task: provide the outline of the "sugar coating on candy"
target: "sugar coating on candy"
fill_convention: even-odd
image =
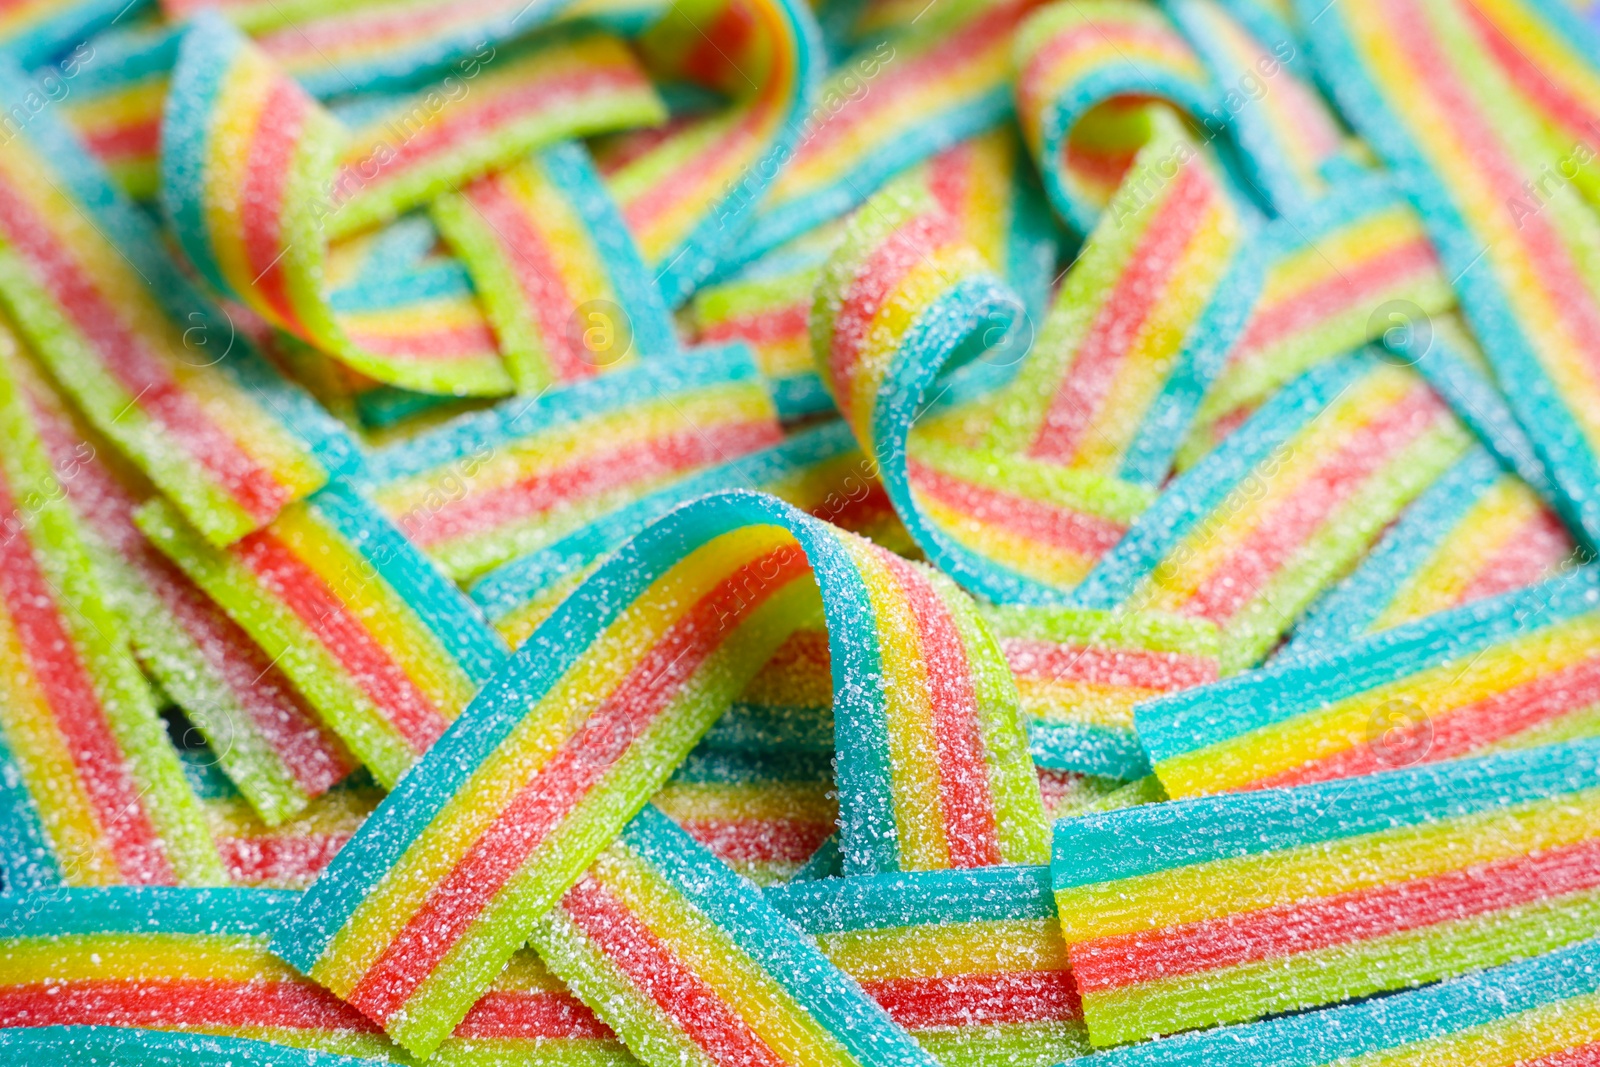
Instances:
[[[844,599],[861,607],[829,619],[838,751],[851,757],[838,770],[847,864],[943,867],[1026,861],[1043,846],[1043,809],[1015,709],[1014,689],[970,601],[936,576],[766,497],[728,492],[686,505],[636,538],[565,600],[343,851],[307,896],[276,950],[371,1016],[413,1051],[428,1050],[444,1035],[519,941],[521,926],[549,908],[630,814],[644,802],[794,628],[814,624],[818,587],[825,605]]]
[[[746,351],[727,345],[668,360],[651,360],[535,399],[508,399],[489,411],[463,416],[433,431],[382,450],[372,458],[365,476],[374,500],[408,538],[456,578],[468,581],[495,567],[540,550],[616,510],[714,464],[724,464],[756,450],[778,445],[783,438],[773,406]]]
[[[1200,464],[1179,478],[1079,588],[1074,599],[1086,607],[1160,611],[1211,620],[1222,630],[1222,670],[1227,674],[1258,663],[1292,625],[1296,616],[1374,543],[1385,525],[1462,454],[1471,438],[1437,393],[1413,372],[1363,353],[1320,365],[1275,396]]]
[[[673,5],[639,42],[657,76],[688,80],[731,98],[727,107],[695,116],[633,147],[624,138],[598,160],[626,221],[669,306],[679,306],[734,245],[742,224],[791,154],[804,126],[805,112],[823,72],[822,44],[811,6],[782,0],[747,0],[735,6],[722,0]],[[714,61],[702,57],[705,41],[718,54]]]
[[[1537,179],[1539,165],[1570,159],[1572,148],[1550,120],[1550,96],[1525,93],[1531,62],[1586,80],[1593,100],[1594,71],[1572,63],[1570,49],[1594,47],[1593,29],[1555,5],[1495,5],[1495,16],[1470,15],[1465,4],[1411,0],[1394,6],[1363,1],[1312,27],[1311,44],[1335,98],[1354,127],[1368,138],[1378,155],[1407,183],[1461,300],[1462,311],[1494,367],[1506,397],[1538,447],[1571,518],[1592,538],[1600,527],[1600,498],[1594,492],[1597,468],[1596,378],[1582,351],[1584,337],[1600,313],[1600,299],[1580,264],[1600,237],[1600,222],[1571,180],[1552,182],[1533,204],[1523,183]],[[1586,113],[1582,103],[1564,108],[1568,116]],[[1510,27],[1511,38],[1492,28],[1501,22]],[[1529,53],[1506,43],[1520,37]]]
[[[471,275],[519,393],[532,393],[555,383],[603,374],[642,358],[677,355],[679,348],[673,325],[628,233],[582,146],[567,143],[544,151],[435,200],[429,210]]]
[[[226,879],[198,801],[188,786],[156,712],[153,695],[125,643],[48,456],[35,431],[25,396],[8,368],[19,359],[14,352],[0,362],[0,517],[0,760],[5,802],[4,869],[12,891],[65,885],[218,885]],[[10,334],[0,334],[0,344],[12,344]]]
[[[695,1061],[719,1064],[890,1064],[925,1067],[933,1062],[860,987],[833,966],[750,885],[742,881],[653,807],[646,807],[537,925],[532,940],[551,967],[620,1032],[632,1051],[651,1067]]]
[[[837,804],[834,797],[829,751],[805,757],[796,752],[717,749],[703,741],[650,802],[736,873],[761,886],[786,882],[811,860],[837,827]]]
[[[441,576],[357,491],[341,481],[285,511],[272,524],[221,551],[207,546],[159,499],[144,506],[135,517],[142,531],[269,654],[326,722],[383,783],[391,785],[435,741],[504,660],[505,648],[467,599]]]
[[[1593,735],[1600,726],[1600,665],[1594,653],[1600,594],[1592,574],[1582,572],[1404,625],[1330,651],[1287,656],[1270,667],[1208,687],[1146,703],[1135,710],[1136,725],[1158,775],[1172,796],[1291,785],[1377,772],[1486,751],[1543,744]]]
[[[1364,562],[1298,623],[1285,650],[1293,652],[1325,648],[1468,603],[1532,585],[1576,564],[1576,549],[1570,533],[1535,491],[1483,449],[1472,449],[1405,511]]]
[[[43,109],[9,142],[0,171],[0,231],[8,246],[0,271],[0,297],[19,330],[92,425],[128,456],[211,541],[224,544],[265,523],[283,506],[313,491],[349,460],[349,445],[307,398],[264,366],[213,305],[199,295],[164,253],[161,239],[143,214],[115,190],[55,115]],[[8,61],[0,72],[0,97],[21,102],[38,93]]]
[[[221,764],[264,819],[273,824],[293,815],[355,768],[353,758],[252,640],[147,541],[134,524],[133,511],[152,491],[147,482],[65,406],[51,386],[26,358],[0,348],[0,356],[17,382],[29,416],[75,514],[112,610],[116,613],[142,666],[200,723]]]
[[[1217,681],[1219,674],[1219,634],[1209,621],[1159,615],[1016,606],[994,610],[986,615],[1017,681],[1030,731],[1030,750],[1039,766],[1117,779],[1137,779],[1149,773],[1148,759],[1134,731],[1134,707],[1143,700]]]
[[[365,1017],[267,952],[266,939],[293,907],[295,894],[250,890],[64,890],[47,900],[12,902],[0,910],[0,1028],[86,1026],[150,1029],[243,1038],[384,1061],[413,1062]],[[465,1065],[527,1057],[526,1062],[559,1064],[573,1061],[622,1065],[633,1062],[609,1030],[528,950],[518,953],[435,1055],[434,1062]]]
[[[816,941],[825,956],[858,983],[934,1057],[944,1063],[995,1062],[1048,1065],[1089,1052],[1077,991],[1073,986],[1044,868],[1014,867],[961,872],[924,872],[825,880],[768,890],[767,900]]]
[[[1600,933],[1600,867],[1597,863],[1597,745],[1576,742],[1502,756],[1284,790],[1146,806],[1058,823],[1053,874],[1058,909],[1092,1044],[1098,1047],[1332,1003],[1429,982],[1550,951]]]
[[[1101,1053],[1091,1061],[1095,1067],[1201,1067],[1219,1062],[1309,1067],[1356,1062],[1379,1062],[1434,1067],[1463,1063],[1506,1065],[1583,1063],[1600,1049],[1599,946],[1592,939],[1549,954],[1415,991],[1378,998],[1369,1002],[1245,1025],[1229,1026]]]

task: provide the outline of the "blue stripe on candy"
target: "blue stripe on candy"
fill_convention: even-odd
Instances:
[[[1043,866],[1001,866],[984,868],[890,873],[791,882],[764,890],[766,901],[809,935],[904,926],[1044,919],[1056,917],[1056,906],[1051,887],[1050,869]]]
[[[373,506],[347,484],[335,481],[309,499],[308,503],[331,523],[341,536],[372,565],[377,576],[393,589],[475,684],[482,686],[504,663],[509,653],[499,635],[489,627],[476,606]]]
[[[217,934],[251,936],[271,934],[299,900],[299,893],[248,888],[191,888],[110,886],[87,889],[61,889],[24,896],[0,895],[0,938],[42,937],[120,933]]]
[[[1503,468],[1485,449],[1475,447],[1414,501],[1361,565],[1296,624],[1292,637],[1280,656],[1340,646],[1365,635],[1393,601],[1403,585],[1441,548],[1446,537],[1487,490],[1503,475]]]
[[[888,1015],[835,967],[777,911],[772,908],[754,886],[746,882],[653,806],[646,806],[622,834],[622,842],[661,874],[691,905],[709,919],[859,1062],[877,1065],[903,1064],[907,1067],[931,1067],[933,1061]]]
[[[1027,721],[1030,752],[1037,766],[1129,781],[1137,780],[1151,773],[1150,762],[1133,728],[1119,730],[1088,724],[1035,720]]]
[[[472,587],[471,596],[493,618],[501,618],[602,557],[680,504],[737,483],[761,488],[793,472],[844,454],[856,448],[854,437],[845,423],[833,422],[789,437],[785,442],[699,473],[638,500],[541,549],[490,571]]]
[[[1060,821],[1055,826],[1052,873],[1055,890],[1118,881],[1170,869],[1290,849],[1332,840],[1455,818],[1600,786],[1600,739],[1519,751],[1483,759],[1438,764],[1297,788],[1203,797]]]
[[[369,1067],[375,1061],[239,1038],[104,1026],[56,1026],[35,1028],[0,1029],[0,1061],[16,1064],[48,1064],[52,1067],[105,1067],[109,1064],[139,1065],[143,1067]]]
[[[1308,424],[1342,392],[1375,364],[1369,355],[1351,355],[1321,364],[1286,386],[1221,443],[1205,460],[1173,481],[1150,509],[1143,513],[1115,548],[1102,558],[1073,594],[1072,601],[1080,607],[1112,609],[1134,593],[1138,586],[1186,536],[1231,495],[1252,471]]]
[[[1600,572],[1586,569],[1545,583],[1479,601],[1362,638],[1346,646],[1316,656],[1302,655],[1237,677],[1141,703],[1135,708],[1135,727],[1153,764],[1322,709],[1327,705],[1437,665],[1474,655],[1478,651],[1600,609]]]
[[[647,361],[532,398],[515,396],[485,411],[463,416],[432,432],[376,452],[369,459],[364,486],[379,486],[406,478],[425,475],[462,457],[496,449],[520,438],[672,395],[717,384],[760,383],[761,377],[745,344],[702,347],[672,359]]]
[[[1255,1023],[1169,1037],[1159,1041],[1105,1052],[1074,1062],[1084,1067],[1265,1067],[1318,1067],[1481,1027],[1546,1006],[1600,992],[1600,941],[1586,941],[1544,956],[1487,970],[1464,978],[1371,1001]]]
[[[566,142],[541,151],[538,158],[585,223],[623,308],[629,317],[634,346],[641,358],[678,355],[680,347],[671,316],[611,195],[606,190],[588,152],[580,142]]]

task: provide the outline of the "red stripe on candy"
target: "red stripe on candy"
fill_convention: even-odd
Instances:
[[[1003,638],[1000,645],[1010,668],[1021,679],[1077,682],[1121,688],[1140,688],[1166,692],[1208,684],[1218,679],[1219,669],[1216,659],[1198,655],[1127,648],[1100,648],[1033,639]]]
[[[478,1000],[452,1034],[453,1038],[469,1040],[546,1039],[578,1039],[601,1040],[614,1039],[615,1035],[587,1006],[567,992],[491,990]]]
[[[0,988],[0,1026],[110,1025],[124,1027],[199,1030],[216,1028],[277,1027],[299,1030],[376,1033],[378,1028],[329,992],[310,982],[257,979],[235,982],[205,979],[95,980],[67,980]]]
[[[897,1024],[910,1030],[1050,1021],[1080,1020],[1083,1016],[1081,1004],[1069,970],[1054,970],[959,974],[863,981],[861,988],[877,1001]]]
[[[914,489],[979,521],[1051,547],[1064,549],[1095,560],[1116,545],[1127,529],[1124,525],[1084,513],[1055,508],[1043,503],[955,478],[911,460],[907,469]]]
[[[1600,889],[1600,841],[1593,840],[1440,875],[1172,927],[1086,941],[1069,947],[1072,969],[1081,992],[1098,994],[1256,962],[1334,948],[1447,923],[1479,918],[1515,907]]]
[[[233,502],[259,523],[269,520],[290,499],[286,489],[238,445],[173,378],[166,368],[124,324],[116,309],[106,300],[45,221],[0,170],[0,232],[31,265],[40,282],[78,332],[91,344],[104,366],[140,408],[172,438],[174,445],[209,474]]]
[[[1158,305],[1206,213],[1215,201],[1215,191],[1200,161],[1181,166],[1169,192],[1132,253],[1125,268],[1101,306],[1076,358],[1071,362],[1029,452],[1033,457],[1065,463],[1072,459],[1115,383],[1116,375],[1153,308]]]
[[[763,1042],[723,1001],[714,990],[702,980],[598,882],[587,876],[567,892],[560,905],[564,912],[645,997],[653,1001],[696,1045],[707,1052],[713,1062],[751,1067],[785,1067],[783,1059]]]
[[[769,419],[692,429],[639,442],[586,457],[578,462],[470,496],[437,510],[419,509],[401,516],[399,523],[411,540],[424,547],[471,536],[543,514],[567,502],[720,461],[777,443],[782,437],[781,428]]]
[[[144,792],[134,780],[91,679],[62,615],[56,591],[35,559],[26,530],[17,530],[0,538],[0,598],[16,632],[18,640],[91,807],[98,828],[124,879],[131,884],[176,885],[177,879],[142,801]],[[4,477],[0,475],[0,515],[22,514]],[[74,858],[62,855],[57,861],[67,865]]]
[[[539,767],[450,872],[431,890],[419,908],[346,999],[381,1023],[400,1009],[512,877],[631,746],[633,740],[643,736],[737,622],[789,583],[810,574],[805,555],[792,544],[740,567],[699,600],[669,628],[609,697],[597,706],[545,766]]]
[[[914,616],[932,708],[941,814],[952,866],[962,868],[996,865],[1004,862],[978,718],[977,705],[966,650],[954,619],[931,585],[911,564],[881,548],[875,553],[888,569]]]
[[[446,718],[320,578],[268,530],[260,530],[239,541],[230,549],[243,564],[251,569],[315,635],[412,750],[420,754],[428,749],[448,725]],[[367,576],[358,574],[351,578],[365,583]]]

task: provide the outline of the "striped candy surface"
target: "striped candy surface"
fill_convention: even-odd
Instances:
[[[147,218],[116,189],[54,114],[46,108],[6,144],[0,170],[0,300],[85,417],[135,463],[212,542],[227,543],[266,523],[283,507],[313,491],[353,459],[348,441],[324,413],[259,360],[222,314],[199,295],[163,253],[161,239]],[[19,71],[0,69],[0,98],[21,101],[31,89]]]
[[[1053,874],[1059,914],[1091,1041],[1097,1047],[1351,999],[1425,983],[1547,952],[1593,936],[1600,927],[1600,744],[1580,742],[1485,759],[1411,769],[1314,786],[1145,806],[1058,823]]]
[[[749,885],[738,878],[655,808],[645,807],[536,926],[532,940],[546,961],[613,1025],[631,1050],[649,1067],[668,1067],[680,1063],[804,1065],[890,1064],[925,1067],[932,1062],[859,987],[831,964]]]
[[[135,521],[155,545],[254,639],[379,782],[389,787],[428,749],[505,659],[504,646],[462,594],[441,575],[356,491],[341,481],[287,510],[270,525],[221,551],[203,544],[164,501],[153,500],[138,511]]]
[[[228,772],[264,819],[275,824],[296,812],[352,770],[355,764],[345,746],[326,728],[254,642],[145,539],[132,520],[139,501],[153,494],[148,484],[68,409],[32,363],[0,345],[0,360],[12,373],[27,413],[73,511],[107,599],[138,660],[202,729]]]
[[[151,692],[122,637],[48,457],[33,429],[26,402],[9,370],[16,356],[0,361],[0,428],[6,444],[0,452],[0,759],[4,770],[0,825],[5,879],[12,891],[40,886],[134,884],[220,884],[225,876],[196,798],[189,788],[157,714]]]
[[[824,955],[851,978],[945,1067],[1005,1063],[1045,1067],[1089,1052],[1080,1005],[1057,924],[1047,868],[1009,867],[969,871],[920,872],[813,881],[768,889],[765,899],[816,942]]]
[[[1561,1067],[1591,1063],[1600,1050],[1600,945],[1587,940],[1569,948],[1421,990],[1390,996],[1363,1004],[1172,1038],[1158,1043],[1105,1052],[1086,1062],[1086,1067],[1200,1067],[1221,1062],[1282,1067],[1325,1067],[1348,1063],[1423,1067],[1451,1063],[1470,1063],[1490,1067]]]
[[[1471,438],[1443,401],[1415,372],[1359,353],[1315,368],[1278,394],[1200,463],[1175,481],[1078,590],[1074,599],[1084,607],[1161,611],[1212,620],[1223,630],[1222,667],[1226,674],[1259,662],[1311,601],[1360,557],[1399,511],[1464,453]]]
[[[1600,598],[1592,575],[1582,573],[1465,606],[1337,647],[1285,658],[1284,662],[1216,685],[1144,704],[1134,714],[1139,735],[1164,786],[1174,796],[1288,785],[1365,774],[1423,761],[1452,759],[1486,749],[1520,746],[1593,735],[1600,724],[1600,667],[1595,657],[1594,637]]]
[[[945,580],[765,496],[727,492],[684,506],[645,531],[588,578],[529,638],[469,711],[390,797],[312,889],[276,946],[292,963],[380,1022],[405,1046],[421,1053],[441,1039],[543,911],[551,906],[729,705],[745,683],[796,628],[826,612],[834,676],[839,788],[847,870],[965,866],[1027,861],[1042,846],[1043,813],[1011,681],[972,604]]]

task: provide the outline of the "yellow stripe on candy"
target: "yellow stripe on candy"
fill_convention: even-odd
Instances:
[[[1114,882],[1057,890],[1056,896],[1064,937],[1072,944],[1149,930],[1153,914],[1168,928],[1249,912],[1298,900],[1312,900],[1425,878],[1476,865],[1511,859],[1600,837],[1600,790],[1590,790],[1430,825],[1411,826],[1280,851],[1181,867]]]
[[[1448,719],[1451,712],[1595,657],[1600,646],[1600,617],[1588,614],[1491,649],[1454,660],[1307,713],[1162,762],[1160,772],[1163,783],[1174,797],[1219,792],[1262,780],[1313,761],[1371,743],[1372,723],[1382,720],[1385,707],[1402,706],[1430,719]]]
[[[344,924],[315,967],[311,975],[339,995],[347,995],[421,907],[429,892],[453,869],[521,789],[656,646],[663,634],[727,573],[782,546],[794,543],[791,535],[777,527],[748,527],[706,543],[658,580],[606,629],[460,788]]]
[[[859,982],[965,974],[985,974],[1026,971],[1064,970],[1068,967],[1067,949],[1054,919],[938,924],[820,934],[818,945],[831,962]]]

